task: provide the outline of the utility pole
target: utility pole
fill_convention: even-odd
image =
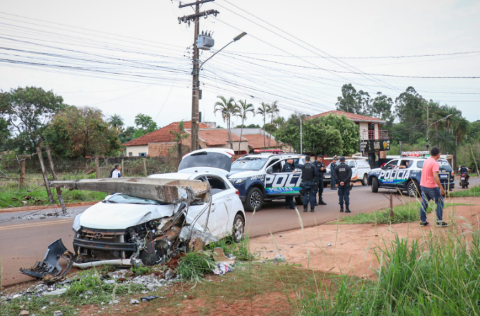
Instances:
[[[212,15],[216,16],[219,12],[215,10],[207,10],[200,13],[200,5],[208,2],[212,2],[215,0],[197,0],[196,2],[185,4],[180,3],[178,8],[190,7],[195,6],[195,14],[181,17],[178,18],[180,24],[182,22],[190,24],[193,20],[195,24],[195,28],[193,50],[192,93],[192,104],[191,127],[191,151],[198,150],[199,125],[199,109],[200,87],[199,74],[200,70],[199,63],[199,50],[197,46],[197,41],[199,33],[199,23],[200,17],[207,17],[208,15]]]

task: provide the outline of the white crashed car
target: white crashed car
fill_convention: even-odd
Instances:
[[[76,256],[75,266],[84,267],[105,263],[120,265],[140,264],[151,265],[163,262],[171,256],[181,251],[186,251],[192,238],[192,234],[201,232],[210,237],[205,240],[207,244],[213,240],[231,236],[236,243],[244,237],[245,217],[244,208],[238,196],[238,192],[223,174],[216,174],[214,168],[200,172],[188,172],[188,170],[178,173],[151,175],[150,178],[208,181],[212,198],[211,211],[208,213],[208,204],[203,202],[194,203],[190,205],[186,213],[186,203],[172,204],[120,194],[109,195],[101,202],[94,205],[76,217],[73,226],[75,233],[73,244]]]

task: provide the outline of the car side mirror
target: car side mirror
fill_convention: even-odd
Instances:
[[[268,174],[272,174],[273,172],[273,168],[272,167],[268,167],[266,170],[267,175]]]

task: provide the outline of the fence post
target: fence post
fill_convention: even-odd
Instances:
[[[124,163],[124,159],[122,158],[121,162],[121,166],[122,174],[125,178],[126,175],[125,174]]]
[[[46,189],[49,201],[49,204],[53,204],[54,203],[52,194],[50,189],[50,185],[48,181],[46,170],[43,159],[42,154],[41,147],[37,145],[36,149],[39,160]]]
[[[20,162],[20,188],[24,188],[25,184],[25,175],[26,163],[25,159],[22,159]]]
[[[97,156],[95,156],[95,164],[96,174],[96,178],[99,179],[100,177],[100,168],[99,157]]]
[[[145,177],[147,177],[147,169],[146,162],[146,158],[144,158],[143,161],[144,165],[144,169]]]
[[[49,145],[46,145],[46,149],[47,155],[49,161],[50,167],[54,180],[58,180],[58,177],[55,172],[54,167],[54,163],[52,158],[51,151]],[[62,212],[64,214],[66,214],[66,208],[62,193],[61,189],[58,187],[56,187],[56,190],[60,204],[61,204]]]

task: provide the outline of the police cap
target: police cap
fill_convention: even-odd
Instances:
[[[345,162],[345,157],[343,156],[341,156],[340,159],[341,162]]]

